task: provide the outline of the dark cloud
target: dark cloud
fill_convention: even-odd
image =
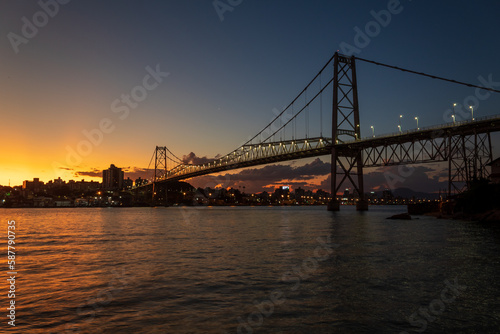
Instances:
[[[94,169],[90,170],[92,171],[75,171],[74,176],[75,174],[75,177],[85,176],[94,177],[102,177],[102,170]]]
[[[154,175],[154,168],[149,168],[131,167],[127,167],[124,171],[124,176],[125,178],[129,178],[135,181],[137,179],[140,177],[143,179],[152,179]]]
[[[199,157],[198,158],[194,152],[192,152],[187,155],[184,155],[182,158],[182,162],[185,164],[195,164],[193,165],[203,164],[214,161],[216,159],[220,157],[219,153],[215,158]]]
[[[124,172],[124,177],[134,180],[138,179],[140,177],[143,179],[153,178],[152,177],[154,174],[154,169],[141,168],[128,166],[129,167],[121,167]],[[102,170],[94,169],[88,171],[77,171],[74,173],[75,177],[81,177],[85,176],[98,178],[102,178]]]
[[[420,165],[411,166],[411,165],[406,166],[400,165],[402,166],[379,167],[374,171],[370,172],[365,175],[365,185],[367,190],[382,190],[386,188],[393,190],[397,188],[408,188],[418,192],[436,192],[440,189],[447,189],[447,181],[441,181],[439,176],[443,175],[442,170],[438,170]]]
[[[447,189],[447,180],[442,182],[442,176],[448,172],[442,170],[442,166],[436,165],[436,169],[421,165],[402,165],[400,166],[387,166],[374,169],[364,169],[364,182],[365,192],[374,191],[380,191],[386,189],[408,188],[418,192],[436,192],[440,189]],[[320,184],[320,188],[330,191],[331,176],[329,174]],[[352,188],[352,186],[347,180],[342,184],[342,188]]]
[[[287,185],[295,189],[299,187],[308,190],[322,189],[330,192],[331,164],[316,157],[315,160],[297,167],[294,162],[288,165],[274,164],[256,168],[248,168],[237,171],[233,174],[229,173],[217,175],[206,175],[194,178],[186,181],[196,187],[209,187],[214,188],[218,186],[226,188],[244,189],[249,192],[274,191],[275,187]],[[377,191],[385,189],[407,188],[422,192],[436,192],[440,189],[447,189],[447,171],[443,169],[443,165],[435,164],[404,166],[391,166],[367,169],[364,170],[364,177],[365,191]],[[140,177],[144,179],[151,179],[155,169],[134,167],[124,167],[125,178],[129,177],[134,180]],[[192,163],[203,163],[214,160],[206,157],[198,157],[193,152],[182,158]],[[102,177],[102,171],[95,169],[89,171],[82,171],[74,172],[76,176]],[[342,187],[351,187],[349,183],[345,182]]]
[[[298,179],[305,180],[313,177],[327,175],[330,171],[330,163],[326,163],[317,158],[315,160],[302,166],[295,167],[291,165],[268,165],[261,168],[251,168],[240,171],[237,175],[240,181],[251,181],[256,179],[261,180],[265,180],[269,182],[277,182],[281,180],[293,180]]]
[[[330,174],[330,163],[325,163],[318,158],[302,166],[284,165],[267,165],[261,168],[247,168],[233,174],[228,173],[217,176],[208,175],[195,178],[187,181],[196,187],[214,187],[217,185],[224,187],[240,188],[245,187],[246,192],[259,192],[265,190],[273,190],[276,186],[289,185],[293,188],[301,187],[305,189],[314,189],[318,188],[315,184],[318,177],[324,176]]]
[[[302,166],[286,165],[269,165],[259,168],[247,168],[233,174],[228,173],[217,176],[203,176],[187,181],[196,187],[214,187],[218,185],[225,187],[240,188],[244,187],[247,192],[273,191],[276,186],[288,185],[295,189],[299,187],[310,190],[320,189],[331,191],[330,163],[317,159]],[[447,179],[442,176],[447,176],[447,172],[443,170],[443,165],[434,164],[432,165],[413,165],[390,166],[368,169],[364,169],[364,177],[365,191],[378,191],[386,189],[408,188],[418,192],[436,192],[447,187]],[[344,181],[343,187],[349,188],[353,187]]]

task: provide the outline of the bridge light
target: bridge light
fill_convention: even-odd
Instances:
[[[374,130],[374,126],[373,125],[371,126],[372,132],[372,136],[375,137]]]
[[[457,104],[458,103],[453,103],[453,113],[452,116],[454,125],[455,123],[455,107]]]
[[[417,130],[419,130],[419,128],[418,123],[419,119],[420,118],[416,117],[415,118],[417,125]]]
[[[472,121],[474,121],[473,110],[473,106],[469,106],[469,107],[471,110],[471,115]]]

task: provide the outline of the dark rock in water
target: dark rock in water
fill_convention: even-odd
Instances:
[[[387,218],[387,219],[404,220],[410,220],[412,219],[410,215],[407,213],[404,213],[395,215],[392,216]]]

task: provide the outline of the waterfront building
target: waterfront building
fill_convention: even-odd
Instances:
[[[102,185],[103,189],[108,190],[118,190],[123,188],[124,172],[120,169],[122,168],[118,168],[113,164],[111,164],[109,169],[103,171],[103,181]]]

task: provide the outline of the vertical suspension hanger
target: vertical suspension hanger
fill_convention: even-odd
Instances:
[[[321,139],[323,137],[322,132],[323,117],[322,114],[322,73],[321,71],[319,79],[320,83],[320,135]]]
[[[305,101],[305,109],[306,107],[305,116],[305,135],[306,139],[308,138],[309,126],[308,121],[309,123],[309,107],[307,101],[307,88],[304,93]]]

